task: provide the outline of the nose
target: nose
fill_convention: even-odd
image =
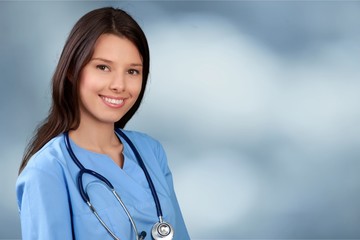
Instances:
[[[109,87],[112,91],[117,92],[122,92],[124,91],[126,86],[125,75],[123,73],[117,72],[119,73],[114,73],[114,75],[111,80]]]

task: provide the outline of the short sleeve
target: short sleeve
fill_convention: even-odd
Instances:
[[[40,240],[51,239],[55,240],[59,239],[72,239],[72,228],[69,201],[65,182],[57,175],[49,171],[32,167],[33,168],[27,168],[22,172],[17,181],[16,188],[17,197],[22,229],[22,239],[25,240],[35,239]]]

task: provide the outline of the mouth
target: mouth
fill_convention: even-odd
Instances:
[[[120,107],[124,104],[124,100],[126,99],[120,98],[113,98],[104,96],[100,96],[105,103],[106,104],[109,106],[114,107]]]

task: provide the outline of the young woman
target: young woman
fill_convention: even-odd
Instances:
[[[146,37],[137,23],[124,11],[112,8],[101,8],[87,13],[74,26],[65,45],[52,80],[52,104],[49,114],[31,141],[22,161],[16,187],[21,221],[23,239],[82,239],[86,240],[123,239],[173,239],[190,239],[174,191],[172,177],[163,148],[159,142],[144,134],[122,129],[139,107],[146,87],[149,69],[149,52]]]

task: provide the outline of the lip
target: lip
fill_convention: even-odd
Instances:
[[[107,96],[103,95],[99,95],[99,96],[102,100],[105,105],[112,108],[119,108],[123,107],[126,101],[126,98],[120,97]]]

